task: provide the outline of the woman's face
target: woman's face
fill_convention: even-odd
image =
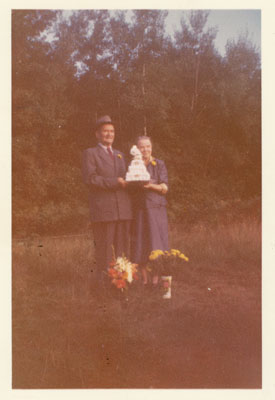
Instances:
[[[144,160],[149,160],[151,156],[152,152],[152,145],[150,139],[141,139],[140,141],[139,139],[137,146],[138,148],[141,152]]]

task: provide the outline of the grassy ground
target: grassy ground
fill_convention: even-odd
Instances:
[[[198,225],[188,228],[172,227],[170,234],[172,247],[182,250],[190,259],[188,273],[172,283],[172,300],[163,300],[159,291],[143,291],[138,282],[129,293],[127,302],[122,300],[110,290],[107,297],[99,299],[91,289],[94,264],[92,238],[88,234],[83,236],[36,239],[29,241],[14,241],[13,248],[13,388],[257,388],[261,387],[261,238],[260,223],[250,220],[210,228],[205,225]]]

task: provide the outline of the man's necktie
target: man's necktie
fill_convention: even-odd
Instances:
[[[113,160],[114,158],[114,156],[111,149],[109,148],[111,147],[107,147],[107,152],[108,150],[109,155]]]

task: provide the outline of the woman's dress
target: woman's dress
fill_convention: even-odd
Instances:
[[[134,217],[132,224],[131,251],[131,261],[138,264],[147,264],[151,251],[159,249],[164,251],[169,249],[168,236],[168,223],[166,206],[167,202],[164,194],[161,194],[151,189],[145,189],[142,187],[132,190],[133,207]],[[150,174],[152,183],[157,184],[165,183],[168,187],[168,176],[166,167],[164,162],[155,158],[154,160],[147,165],[147,169]]]

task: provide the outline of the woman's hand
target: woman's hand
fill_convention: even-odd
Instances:
[[[150,182],[142,186],[146,189],[153,189],[154,186],[157,186],[155,185]]]
[[[167,185],[163,183],[159,184],[155,184],[151,182],[148,182],[150,183],[144,185],[143,187],[148,190],[149,189],[150,189],[162,194],[166,194],[168,190],[168,189]]]

